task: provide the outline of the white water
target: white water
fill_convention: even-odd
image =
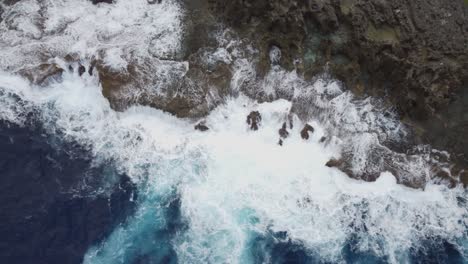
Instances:
[[[270,230],[287,231],[290,238],[316,251],[325,259],[336,261],[341,259],[340,250],[351,234],[357,232],[361,239],[358,246],[362,251],[369,250],[380,256],[388,255],[393,262],[398,262],[397,253],[406,251],[425,237],[441,237],[457,245],[466,230],[467,211],[465,205],[457,203],[457,196],[465,196],[462,187],[451,190],[444,186],[428,184],[425,191],[411,189],[396,184],[395,177],[385,172],[377,182],[369,183],[353,180],[338,170],[324,166],[330,157],[337,155],[338,146],[334,144],[324,145],[318,142],[324,131],[319,124],[310,120],[316,131],[308,142],[299,137],[300,121],[296,119],[295,126],[282,148],[277,144],[278,132],[292,104],[284,100],[260,104],[241,96],[214,110],[206,119],[211,129],[205,133],[193,131],[193,122],[178,119],[163,112],[145,107],[134,107],[123,113],[113,112],[93,80],[82,79],[75,75],[65,76],[64,81],[45,88],[31,87],[19,78],[2,74],[0,78],[0,87],[21,97],[26,107],[40,109],[40,118],[51,132],[60,131],[66,139],[75,140],[90,147],[97,159],[112,160],[137,183],[147,176],[153,191],[159,196],[171,195],[175,189],[180,196],[182,215],[189,225],[188,230],[177,235],[173,240],[179,259],[183,263],[198,261],[240,263],[245,262],[250,233],[265,233]],[[255,109],[262,114],[262,126],[256,133],[248,130],[245,120],[248,112]],[[97,256],[88,263],[113,263],[101,259]],[[366,226],[367,231],[357,231],[351,226]],[[365,210],[368,214],[364,220],[360,217]],[[10,112],[3,119],[14,117]],[[4,103],[1,109],[10,109]]]
[[[464,255],[468,220],[468,209],[458,198],[466,198],[466,191],[460,186],[453,189],[429,183],[424,190],[415,190],[397,184],[394,175],[381,170],[381,164],[375,164],[370,153],[376,149],[397,163],[409,178],[428,178],[430,169],[426,157],[422,155],[406,159],[382,146],[380,141],[404,139],[404,130],[393,116],[385,117],[370,100],[357,100],[348,92],[343,91],[337,83],[320,80],[309,84],[294,73],[275,67],[259,85],[259,89],[274,96],[279,92],[291,92],[291,101],[281,99],[261,104],[242,95],[241,84],[253,74],[248,60],[224,54],[233,64],[236,71],[231,84],[232,90],[241,92],[239,96],[226,99],[226,103],[213,110],[205,120],[210,130],[204,133],[192,129],[197,120],[180,119],[158,110],[136,105],[121,113],[113,111],[102,94],[98,78],[65,71],[62,81],[52,82],[46,87],[36,87],[20,77],[5,72],[0,73],[0,119],[25,125],[26,113],[34,113],[49,133],[55,133],[67,141],[77,141],[92,152],[96,162],[113,161],[120,171],[130,176],[143,193],[138,212],[101,244],[89,250],[84,263],[126,263],[132,261],[137,247],[147,252],[163,246],[149,244],[141,237],[152,228],[164,229],[166,225],[163,212],[169,200],[176,194],[181,202],[181,215],[188,227],[169,238],[181,263],[252,263],[249,247],[254,236],[285,230],[289,237],[326,261],[345,262],[341,250],[353,234],[358,236],[357,250],[385,257],[392,263],[406,262],[405,256],[411,247],[418,247],[421,240],[428,238],[441,238],[453,243]],[[0,44],[11,48],[0,51],[3,69],[13,72],[28,60],[38,63],[39,57],[26,52],[30,38],[40,38],[37,45],[60,49],[59,55],[77,51],[84,60],[104,51],[109,65],[117,68],[146,56],[150,47],[164,47],[162,52],[176,52],[180,43],[179,6],[168,0],[163,6],[155,5],[148,16],[146,1],[127,2],[119,0],[116,5],[95,7],[84,1],[25,1],[24,6],[14,7],[22,12],[36,13],[33,2],[48,9],[46,29],[59,27],[64,19],[72,22],[64,32],[42,36],[41,29],[35,27],[34,16],[17,16],[17,24],[22,30],[0,30],[3,34]],[[331,157],[339,157],[342,151],[352,151],[355,155],[353,170],[360,171],[371,168],[383,173],[376,182],[370,183],[351,179],[339,170],[324,166]],[[309,105],[307,121],[294,117],[294,126],[282,147],[278,145],[278,130],[286,119],[293,104],[303,105]],[[259,131],[249,131],[245,117],[254,109],[263,115]],[[316,129],[308,141],[301,139],[299,132],[306,122]],[[162,34],[161,43],[151,44],[141,36]],[[332,139],[326,144],[318,142],[323,135]],[[101,25],[98,30],[89,30],[92,25]],[[117,47],[110,47],[111,43],[118,43]],[[142,30],[147,33],[134,36]]]

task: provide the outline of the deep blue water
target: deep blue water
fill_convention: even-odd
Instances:
[[[84,254],[89,247],[103,239],[132,212],[135,204],[128,199],[133,193],[135,188],[124,175],[120,175],[110,166],[92,167],[89,153],[75,145],[64,145],[58,139],[45,135],[42,129],[35,125],[25,128],[0,121],[0,263],[21,263],[48,264],[81,263]],[[105,183],[98,179],[106,179]],[[95,191],[101,189],[101,194]]]

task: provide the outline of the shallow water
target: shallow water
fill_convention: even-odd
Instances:
[[[26,134],[33,139],[40,133],[61,143],[50,147],[57,151],[68,150],[77,155],[77,159],[86,158],[86,168],[106,168],[105,172],[91,173],[84,177],[81,172],[70,174],[74,182],[90,178],[93,185],[81,193],[82,184],[69,184],[70,191],[78,198],[99,201],[99,197],[113,196],[116,181],[128,177],[136,191],[122,196],[121,216],[110,216],[117,221],[104,225],[102,236],[87,243],[83,263],[396,263],[465,263],[468,259],[468,225],[467,192],[461,185],[451,189],[431,181],[431,149],[424,149],[411,155],[397,152],[387,147],[391,144],[406,144],[408,133],[392,111],[383,107],[374,99],[357,99],[333,80],[322,78],[310,82],[275,65],[257,88],[274,99],[270,102],[260,103],[244,95],[242,84],[251,74],[251,65],[247,58],[237,57],[235,49],[228,56],[221,40],[219,50],[209,56],[221,56],[232,63],[235,71],[231,83],[232,95],[211,111],[205,120],[209,130],[204,132],[194,130],[194,125],[201,120],[181,119],[157,109],[135,105],[122,112],[114,111],[104,96],[97,76],[79,76],[77,72],[65,71],[61,77],[38,87],[8,70],[28,61],[40,59],[21,50],[28,44],[12,45],[6,53],[19,54],[14,60],[4,60],[0,74],[0,117],[3,129],[7,122],[21,129],[30,129],[32,119],[40,125],[42,131]],[[95,7],[82,1],[73,12],[73,1],[62,1],[56,5],[44,4],[52,14],[46,24],[58,26],[65,20],[73,23],[62,33],[46,33],[37,40],[47,47],[58,47],[65,52],[77,52],[82,55],[82,63],[88,66],[90,53],[107,52],[107,63],[118,68],[122,63],[133,63],[147,56],[151,46],[172,53],[178,53],[181,9],[177,2],[168,1],[151,10],[162,19],[151,20],[145,13],[146,1],[137,1],[130,14],[122,11],[130,7],[121,0],[116,5]],[[381,176],[374,182],[352,179],[338,169],[326,167],[325,162],[349,152],[353,154],[352,170],[356,173],[371,171]],[[133,34],[124,28],[144,29],[167,37],[167,42],[155,43],[145,39],[132,40]],[[20,43],[31,38],[31,25],[25,16],[19,16],[23,31],[3,28],[3,38],[16,33]],[[428,181],[424,189],[413,189],[397,183],[396,176],[386,170],[388,162],[404,181]],[[259,131],[251,131],[246,124],[246,117],[252,111],[258,111],[262,117]],[[280,147],[278,129],[292,116],[293,127],[288,129],[289,135]],[[70,221],[100,209],[86,204],[69,217]],[[103,30],[82,31],[87,19],[104,24]],[[312,125],[315,131],[308,140],[301,139],[300,132],[306,123]],[[5,139],[2,144],[13,144],[7,155],[28,145],[28,141],[12,143]],[[36,257],[45,263],[55,263],[49,253],[37,253]],[[55,45],[56,41],[64,41],[78,37],[80,45]],[[129,40],[115,47],[108,46],[120,39]],[[83,229],[88,230],[98,223],[90,220]],[[57,55],[52,59],[68,68],[65,62]],[[76,161],[57,160],[60,167]],[[72,246],[72,240],[63,242],[64,248]],[[300,108],[300,114],[290,114],[293,108]],[[114,26],[114,22],[123,18],[121,27]],[[109,43],[101,41],[104,36],[110,37]],[[106,177],[108,170],[118,176]],[[45,215],[54,218],[53,210]],[[111,16],[98,16],[106,11]],[[133,210],[125,209],[128,202]]]

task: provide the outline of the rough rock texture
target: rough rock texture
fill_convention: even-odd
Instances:
[[[287,69],[295,69],[309,78],[326,70],[357,94],[369,94],[384,98],[398,110],[403,120],[413,127],[420,143],[430,143],[437,148],[450,150],[457,162],[468,164],[468,141],[465,136],[468,129],[468,92],[466,92],[468,84],[468,4],[462,0],[447,1],[443,0],[391,0],[323,0],[293,1],[279,0],[275,1],[241,0],[226,1],[220,0],[210,0],[210,7],[223,21],[237,30],[242,37],[251,39],[260,50],[260,59],[257,67],[262,74],[269,70],[268,52],[272,46],[280,47],[282,54],[280,64]]]

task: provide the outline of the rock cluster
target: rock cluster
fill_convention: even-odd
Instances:
[[[449,150],[456,162],[468,167],[468,141],[465,136],[468,126],[468,119],[465,114],[468,110],[468,3],[462,0],[447,1],[443,0],[395,0],[391,1],[375,0],[323,0],[293,1],[235,0],[231,1],[209,0],[210,8],[222,21],[235,29],[241,37],[252,40],[259,51],[259,59],[256,67],[259,74],[266,74],[271,67],[269,52],[273,47],[281,49],[281,56],[278,62],[282,67],[291,70],[295,69],[307,78],[326,71],[334,77],[340,80],[357,95],[373,95],[384,99],[389,105],[394,105],[402,120],[413,128],[416,138],[416,143],[428,143],[439,149]]]

